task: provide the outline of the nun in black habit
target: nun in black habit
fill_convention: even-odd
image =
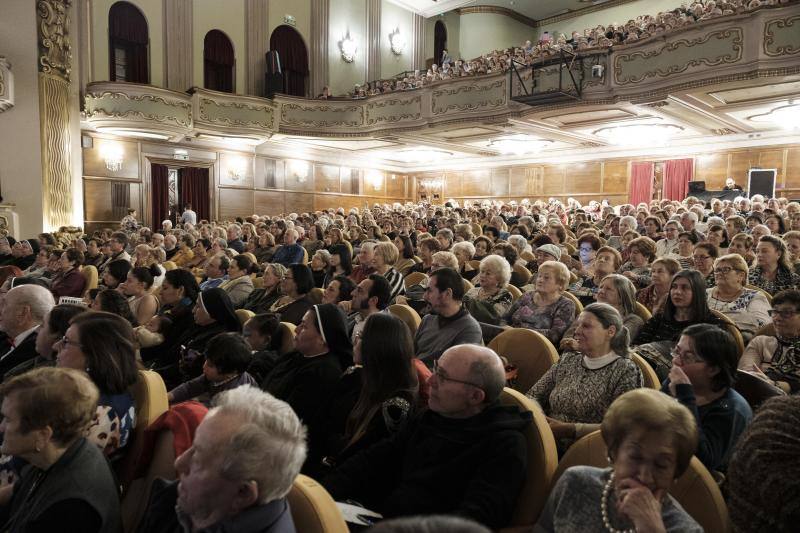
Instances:
[[[313,306],[306,312],[295,333],[295,351],[281,358],[262,384],[262,388],[276,397],[287,402],[304,423],[308,424],[322,405],[328,400],[344,370],[352,364],[352,346],[347,334],[346,319],[342,310],[334,304],[321,304]]]

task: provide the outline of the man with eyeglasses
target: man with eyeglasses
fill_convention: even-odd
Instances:
[[[99,270],[100,274],[107,268],[110,263],[116,260],[125,260],[131,263],[131,257],[125,249],[128,244],[128,236],[122,232],[114,232],[109,241],[109,245],[111,254],[101,265]]]
[[[336,500],[353,499],[386,517],[439,514],[451,514],[470,518],[492,529],[507,526],[524,481],[527,463],[525,429],[531,422],[531,412],[520,412],[517,407],[501,406],[498,401],[505,382],[505,371],[500,358],[489,348],[471,345],[459,345],[447,349],[436,363],[434,373],[429,380],[431,390],[428,410],[411,422],[394,437],[375,444],[341,464],[322,482]]]

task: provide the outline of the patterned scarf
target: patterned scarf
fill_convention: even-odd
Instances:
[[[800,337],[785,339],[775,334],[778,345],[773,355],[772,361],[770,366],[765,372],[767,376],[776,381],[784,381],[790,383],[793,390],[800,381]]]

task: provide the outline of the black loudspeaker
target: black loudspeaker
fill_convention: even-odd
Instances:
[[[705,192],[706,188],[706,184],[705,181],[688,181],[688,194],[700,193]]]
[[[267,97],[271,97],[276,93],[284,92],[284,81],[279,53],[274,50],[269,50],[266,54],[265,90],[265,94]]]
[[[775,197],[775,185],[777,169],[750,169],[748,173],[748,198],[760,193],[767,198]]]

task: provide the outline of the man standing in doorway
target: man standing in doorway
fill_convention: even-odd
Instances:
[[[194,227],[197,223],[197,216],[196,212],[192,210],[192,207],[190,203],[187,203],[182,214],[181,219],[181,223],[185,224],[186,223],[191,223]]]

